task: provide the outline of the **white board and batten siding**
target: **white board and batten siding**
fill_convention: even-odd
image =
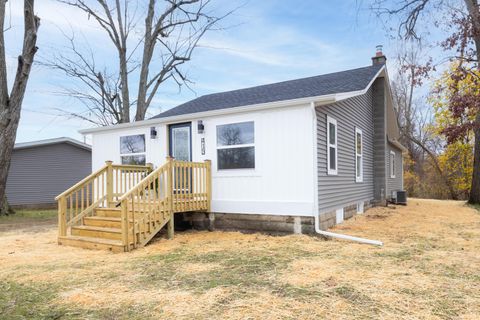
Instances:
[[[316,181],[314,146],[315,141],[311,106],[307,104],[297,106],[234,114],[197,118],[192,118],[192,161],[212,160],[212,212],[233,213],[310,216],[315,215],[315,185]],[[155,125],[158,134],[156,139],[150,139],[150,125],[143,127],[129,128],[93,133],[93,170],[100,168],[107,159],[120,164],[120,137],[127,135],[145,134],[146,142],[146,161],[158,166],[163,164],[167,155],[168,124],[163,123]],[[220,125],[245,122],[254,121],[255,169],[241,169],[217,170],[216,127]],[[202,120],[205,128],[203,134],[197,133],[197,120]],[[201,138],[205,139],[205,155],[201,153]]]

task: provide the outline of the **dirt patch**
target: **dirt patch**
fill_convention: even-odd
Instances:
[[[406,207],[372,209],[347,221],[331,231],[380,240],[386,244],[382,248],[336,240],[325,241],[315,237],[294,235],[281,237],[233,232],[179,232],[173,241],[158,237],[148,246],[130,253],[120,254],[57,246],[55,221],[42,222],[41,229],[33,222],[24,226],[21,221],[13,223],[0,235],[0,283],[9,284],[1,287],[0,312],[13,318],[17,316],[31,318],[33,313],[60,318],[121,318],[248,319],[380,318],[397,319],[474,319],[480,312],[480,254],[480,213],[460,202],[412,199]],[[16,301],[26,301],[24,310]],[[41,292],[49,292],[48,298]]]

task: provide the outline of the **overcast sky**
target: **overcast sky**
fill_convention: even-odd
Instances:
[[[270,0],[254,1],[217,1],[213,4],[219,12],[241,5],[234,15],[223,22],[226,29],[208,34],[201,42],[201,46],[185,69],[194,82],[191,86],[194,92],[184,88],[180,91],[172,82],[160,89],[149,113],[151,116],[201,95],[206,94],[355,68],[369,65],[377,44],[383,44],[387,58],[395,50],[381,24],[367,8],[358,7],[358,1],[349,0],[337,1],[319,1],[315,0],[291,1]],[[59,109],[78,111],[81,107],[77,101],[59,95],[61,88],[72,84],[69,79],[55,71],[36,66],[30,77],[17,136],[17,142],[22,142],[64,136],[81,139],[78,129],[92,127],[90,123],[60,116]],[[38,58],[47,57],[54,52],[64,50],[68,44],[63,33],[74,33],[80,43],[86,43],[94,49],[96,61],[108,68],[115,67],[115,52],[97,25],[80,12],[51,0],[36,1],[36,11],[41,20],[38,42]],[[8,75],[13,76],[16,66],[16,57],[20,49],[23,30],[21,1],[9,1],[7,5],[11,16],[11,27],[7,33]]]

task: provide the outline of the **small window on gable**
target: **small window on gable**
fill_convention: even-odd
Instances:
[[[338,165],[337,136],[338,132],[337,127],[337,121],[331,117],[327,116],[327,171],[329,175],[336,175],[338,172]]]
[[[217,164],[218,170],[233,169],[255,169],[255,147],[254,124],[253,120],[248,122],[236,123],[221,125],[217,126]]]
[[[396,161],[395,156],[396,156],[394,151],[390,151],[390,176],[391,178],[395,178],[396,176]]]
[[[139,165],[145,165],[146,161],[145,150],[145,137],[144,133],[139,135],[135,135],[125,136],[120,137],[120,155],[122,164]]]
[[[355,175],[356,182],[362,182],[363,180],[363,134],[361,129],[357,128],[355,128]]]

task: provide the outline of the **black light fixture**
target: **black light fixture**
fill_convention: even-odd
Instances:
[[[197,123],[197,131],[199,134],[203,134],[204,132],[204,125],[202,120],[198,120]]]
[[[150,130],[150,137],[151,139],[155,139],[157,136],[157,132],[155,127],[151,127]]]

